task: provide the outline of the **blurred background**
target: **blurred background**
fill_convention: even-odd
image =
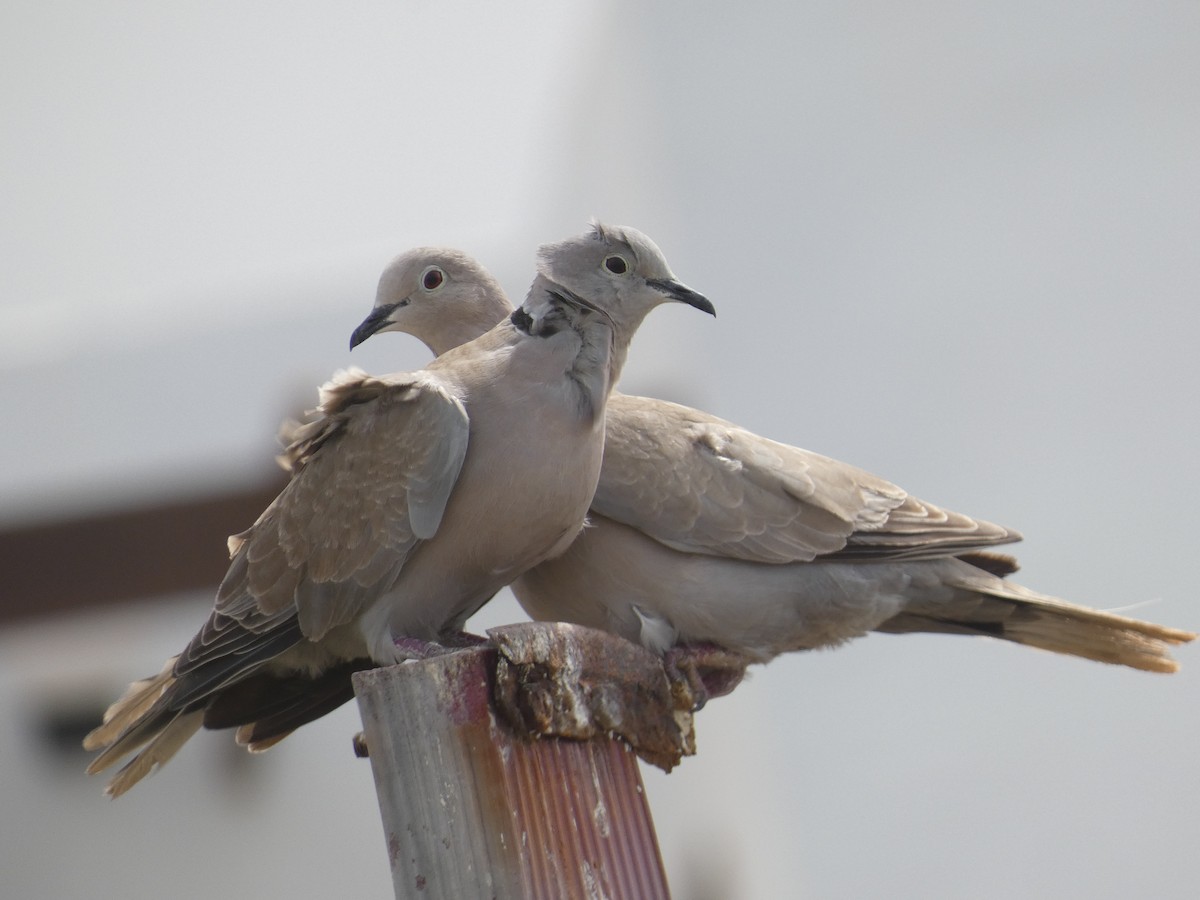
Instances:
[[[392,889],[369,767],[350,753],[358,712],[350,704],[257,758],[239,751],[227,733],[200,734],[166,769],[117,802],[106,801],[77,741],[130,680],[157,671],[203,621],[225,562],[224,536],[247,527],[277,488],[275,429],[281,418],[315,404],[317,384],[348,363],[376,372],[421,368],[428,354],[414,339],[390,334],[348,353],[348,334],[370,309],[379,272],[396,253],[418,244],[453,244],[479,257],[518,299],[531,278],[535,245],[581,231],[590,217],[640,227],[659,242],[680,278],[715,301],[717,322],[676,307],[655,312],[635,342],[622,388],[695,404],[759,432],[864,466],[932,502],[1021,529],[1021,583],[1073,600],[1195,630],[1200,624],[1190,519],[1200,504],[1196,462],[1200,253],[1200,5],[1192,2],[674,4],[175,3],[10,0],[1,7],[0,340],[0,713],[0,894],[11,898],[388,897]],[[697,717],[698,756],[646,780],[674,893],[680,899],[769,897],[1192,898],[1200,796],[1200,652],[1184,647],[1178,676],[1151,676],[975,638],[874,636],[838,650],[779,659]],[[523,617],[506,593],[470,623],[475,630]]]

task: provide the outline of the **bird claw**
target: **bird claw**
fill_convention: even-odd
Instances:
[[[664,668],[678,704],[695,712],[703,708],[710,699],[730,694],[743,679],[749,660],[737,654],[715,645],[706,643],[700,644],[677,645],[668,650],[664,656]]]
[[[440,635],[440,643],[407,636],[392,638],[398,659],[424,660],[467,649],[488,645],[490,641],[485,637],[462,631],[454,631]]]
[[[454,631],[443,635],[443,646],[447,648],[460,649],[467,649],[491,645],[491,640],[487,637],[463,631]]]

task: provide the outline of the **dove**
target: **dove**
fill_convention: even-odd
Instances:
[[[1016,531],[925,503],[887,481],[846,463],[770,440],[714,416],[678,404],[614,392],[609,397],[602,469],[586,527],[565,552],[524,572],[511,586],[523,608],[533,619],[565,621],[612,631],[668,657],[689,647],[713,646],[762,663],[784,652],[835,646],[871,632],[983,635],[1056,652],[1162,673],[1177,669],[1168,648],[1193,640],[1194,634],[1085,607],[1029,590],[1005,578],[1017,569],[1015,560],[991,548],[1022,539]],[[477,263],[458,251],[423,248],[399,256],[382,276],[373,313],[352,336],[355,343],[388,330],[412,334],[438,356],[510,312],[511,307],[496,281]]]
[[[229,540],[231,562],[208,620],[183,651],[152,678],[133,683],[83,742],[86,749],[100,751],[87,770],[94,774],[135,753],[108,785],[107,793],[117,797],[171,758],[198,729],[237,727],[236,740],[253,751],[262,750],[348,699],[351,672],[437,651],[459,640],[466,619],[520,572],[567,548],[582,526],[600,470],[606,399],[626,359],[630,340],[646,313],[663,302],[678,301],[713,314],[711,302],[678,282],[652,240],[633,229],[596,225],[587,234],[540,247],[536,277],[521,308],[444,353],[421,372],[373,377],[357,369],[338,373],[322,388],[318,418],[296,429],[285,455],[292,479],[252,526]],[[436,269],[417,275],[422,285],[433,285]]]

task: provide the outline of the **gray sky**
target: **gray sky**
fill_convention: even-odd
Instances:
[[[591,215],[641,228],[657,239],[680,277],[715,300],[717,323],[662,309],[636,340],[622,387],[691,402],[760,432],[865,466],[932,502],[1021,529],[1019,582],[1052,594],[1185,627],[1200,628],[1187,510],[1197,508],[1197,290],[1200,280],[1200,7],[1194,3],[810,4],[668,5],[174,4],[38,2],[0,8],[2,144],[0,371],[10,425],[0,446],[0,516],[8,523],[257,477],[269,469],[277,419],[314,399],[316,383],[349,362],[377,371],[420,367],[424,349],[397,335],[346,351],[387,259],[415,243],[451,243],[482,257],[516,296],[529,281],[535,244],[580,230]],[[675,893],[686,897],[1193,897],[1197,827],[1200,660],[1185,648],[1181,674],[1163,679],[981,640],[875,636],[835,651],[779,659],[698,717],[699,757],[647,783]],[[280,866],[317,893],[330,837],[295,826],[305,815],[361,828],[362,859],[337,846],[360,894],[386,896],[387,870],[369,783],[343,750],[355,717],[346,709],[253,762],[270,781],[254,805],[206,796],[205,750],[190,748],[127,803],[100,804],[100,784],[57,780],[48,805],[40,769],[4,779],[4,829],[27,822],[0,868],[26,896],[85,896],[91,878],[126,896],[161,896],[162,884],[130,873],[134,864],[189,872],[174,896],[208,896],[228,883],[278,896]],[[87,650],[82,672],[123,680],[146,674],[190,637],[207,601],[195,597],[146,625],[77,623],[0,635],[0,700],[13,708],[58,684],[53,673]],[[34,854],[73,826],[88,828],[49,870]],[[520,614],[507,599],[486,610],[480,626]],[[193,798],[196,822],[177,812]]]

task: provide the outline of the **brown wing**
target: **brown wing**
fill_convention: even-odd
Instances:
[[[828,556],[871,558],[946,556],[1020,539],[1015,532],[918,501],[895,485],[862,470],[815,453],[768,440],[725,421],[696,410],[663,401],[613,394],[608,407],[604,465],[592,508],[600,514],[636,528],[668,546],[682,551],[771,563],[806,561]]]

